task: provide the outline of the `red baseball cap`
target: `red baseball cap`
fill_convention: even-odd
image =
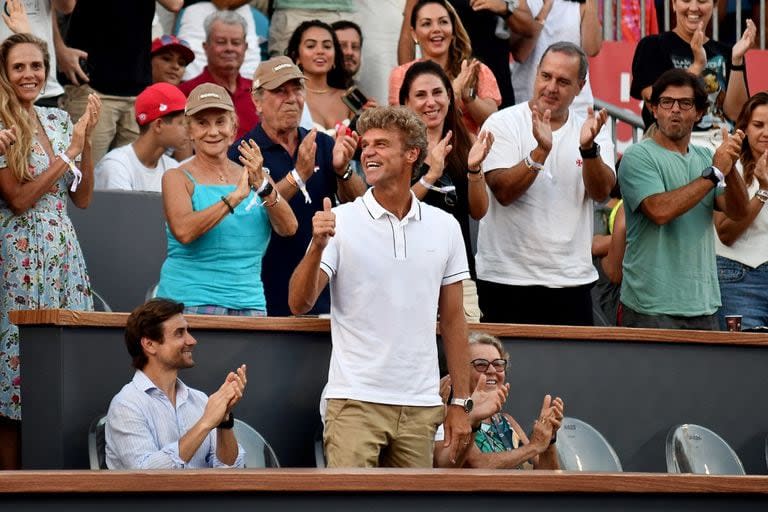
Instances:
[[[184,111],[186,102],[186,98],[183,92],[175,86],[171,84],[163,82],[159,82],[149,86],[136,97],[135,104],[136,119],[138,124],[142,126],[159,118],[175,112]]]
[[[195,58],[194,52],[191,49],[188,42],[173,35],[164,35],[154,39],[151,46],[151,56],[153,56],[160,51],[173,49],[181,53],[187,65]]]

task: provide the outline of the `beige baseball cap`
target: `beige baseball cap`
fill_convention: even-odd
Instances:
[[[205,109],[216,108],[234,112],[234,106],[231,98],[228,92],[221,86],[211,83],[204,83],[194,88],[190,93],[187,99],[185,111],[185,115],[192,115]]]
[[[260,63],[254,74],[252,87],[255,89],[263,88],[272,91],[289,80],[298,79],[304,79],[305,77],[299,67],[287,56],[279,56]]]

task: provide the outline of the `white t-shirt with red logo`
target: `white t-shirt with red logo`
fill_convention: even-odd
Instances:
[[[594,203],[587,195],[582,176],[582,160],[579,150],[579,138],[585,114],[576,114],[571,108],[567,122],[553,133],[553,148],[544,164],[544,168],[527,191],[509,205],[503,207],[491,193],[488,213],[480,220],[477,246],[476,265],[478,279],[507,285],[526,286],[538,285],[556,288],[578,286],[597,280],[597,272],[592,263],[591,249],[594,221]],[[527,101],[491,114],[481,129],[493,132],[495,141],[483,165],[483,172],[512,167],[522,161],[538,144],[532,134],[531,111]],[[606,123],[595,141],[601,146],[600,155],[604,163],[614,170],[614,147],[610,137],[610,127]]]

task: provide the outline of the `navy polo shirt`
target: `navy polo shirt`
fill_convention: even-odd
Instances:
[[[282,237],[273,232],[262,265],[262,279],[269,316],[291,316],[288,304],[288,286],[291,275],[305,253],[312,237],[312,218],[315,212],[323,209],[323,197],[329,197],[336,205],[337,182],[332,163],[332,152],[335,141],[326,134],[318,133],[316,140],[317,146],[315,164],[319,169],[307,182],[307,188],[312,202],[307,204],[302,193],[298,190],[289,203],[298,221],[298,230],[293,237]],[[238,146],[242,139],[253,139],[261,150],[264,160],[264,165],[270,170],[272,179],[277,182],[284,178],[295,166],[296,154],[291,155],[278,143],[274,142],[266,135],[260,122],[242,138],[236,141],[229,149],[228,156],[231,160],[240,164]],[[314,307],[308,314],[326,314],[330,312],[330,294],[327,286],[319,297]],[[299,144],[309,132],[303,128],[299,128]]]

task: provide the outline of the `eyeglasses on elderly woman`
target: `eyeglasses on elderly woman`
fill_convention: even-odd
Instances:
[[[488,361],[487,359],[478,358],[471,361],[470,364],[479,372],[486,372],[489,366],[492,365],[496,371],[501,372],[506,370],[507,364],[507,360],[499,358],[492,361]]]

